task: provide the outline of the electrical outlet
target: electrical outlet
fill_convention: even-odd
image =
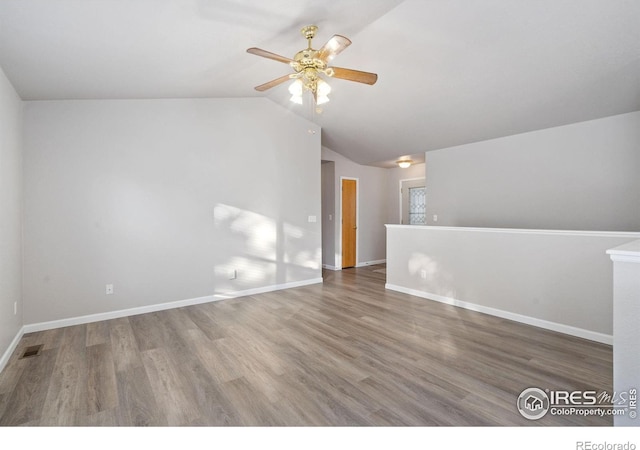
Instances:
[[[308,222],[311,223],[315,223],[317,221],[316,216],[312,215],[308,216]]]
[[[107,284],[106,287],[106,295],[112,295],[114,292],[114,285],[112,284]]]
[[[438,215],[433,215],[433,221],[436,222],[438,221]]]
[[[423,269],[422,269],[420,273],[420,277],[423,279],[426,279],[427,277],[427,271]]]

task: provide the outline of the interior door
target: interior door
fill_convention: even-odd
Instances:
[[[356,266],[356,244],[357,222],[357,181],[350,179],[342,179],[342,269]]]

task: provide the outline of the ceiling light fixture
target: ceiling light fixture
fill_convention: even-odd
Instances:
[[[302,97],[303,93],[303,84],[301,80],[297,79],[289,86],[288,90],[291,95],[290,100],[294,103],[299,104],[303,103]]]
[[[285,75],[256,87],[257,91],[265,91],[289,80],[294,79],[293,83],[289,86],[290,100],[298,105],[303,103],[303,93],[307,91],[311,92],[316,105],[320,105],[329,102],[328,95],[331,91],[331,87],[323,78],[330,77],[372,85],[377,81],[377,74],[338,67],[329,67],[329,62],[352,43],[349,39],[340,35],[335,35],[322,47],[318,50],[312,48],[312,41],[318,29],[314,24],[302,28],[301,33],[308,42],[307,48],[300,51],[291,59],[268,51],[253,47],[246,52],[287,64],[293,69],[294,73]]]
[[[319,105],[329,102],[328,94],[331,92],[331,86],[322,79],[318,78],[316,85],[316,94],[317,101],[315,102]]]
[[[303,104],[303,93],[308,90],[312,93],[317,105],[323,105],[331,100],[327,97],[331,91],[331,86],[321,78],[318,75],[313,69],[307,69],[301,77],[294,80],[290,85],[288,89],[290,94],[291,94],[290,101],[297,104]]]
[[[412,160],[408,159],[402,159],[404,160],[400,160],[396,161],[396,164],[401,168],[407,168],[411,166],[413,162]]]

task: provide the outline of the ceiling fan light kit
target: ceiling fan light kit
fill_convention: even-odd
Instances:
[[[294,80],[289,87],[290,100],[297,104],[303,104],[303,95],[306,91],[311,93],[316,105],[321,105],[330,101],[328,96],[331,91],[331,87],[323,77],[331,77],[373,85],[377,80],[377,74],[336,67],[329,67],[329,62],[352,43],[349,39],[340,35],[335,35],[322,47],[318,50],[312,48],[312,40],[316,34],[318,27],[314,25],[309,25],[301,28],[301,33],[308,42],[307,48],[300,51],[291,59],[254,47],[247,49],[248,53],[289,64],[294,73],[280,77],[254,88],[262,92],[279,85],[289,80]]]

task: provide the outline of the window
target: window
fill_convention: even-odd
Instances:
[[[402,224],[415,225],[426,225],[426,190],[424,177],[417,179],[400,180],[401,194],[401,201],[400,216]]]
[[[426,225],[426,214],[425,208],[426,204],[425,187],[417,187],[409,188],[409,225]]]

